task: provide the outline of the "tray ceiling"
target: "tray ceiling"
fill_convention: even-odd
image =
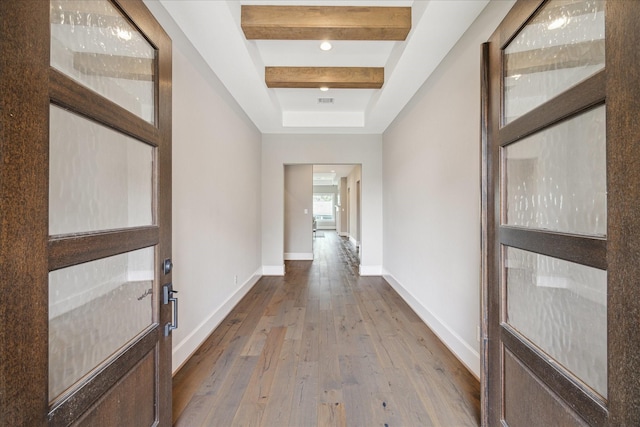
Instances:
[[[214,72],[262,133],[382,133],[394,119],[487,4],[489,0],[392,0],[382,1],[354,0],[320,1],[289,0],[281,1],[241,0],[159,0]],[[262,39],[248,39],[242,30],[242,5],[303,6],[411,7],[411,28],[405,40],[330,40],[333,46],[328,52],[319,48],[320,40]],[[322,93],[314,83],[311,88],[287,87],[269,87],[265,79],[265,67],[383,67],[384,81],[380,89],[356,89],[332,88]]]

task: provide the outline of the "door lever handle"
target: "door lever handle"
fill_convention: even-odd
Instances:
[[[168,323],[165,326],[164,333],[165,337],[171,335],[171,331],[178,328],[178,299],[172,295],[179,292],[173,289],[172,283],[168,283],[163,286],[163,304],[168,304],[173,303],[173,316],[172,314],[173,321]]]

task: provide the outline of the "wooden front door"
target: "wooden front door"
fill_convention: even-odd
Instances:
[[[484,280],[483,423],[492,426],[640,425],[640,212],[640,82],[638,67],[640,60],[640,1],[534,0],[517,2],[484,48],[484,169],[483,182]]]
[[[0,92],[0,294],[4,295],[0,303],[0,426],[70,425],[105,426],[171,425],[171,323],[173,314],[171,276],[171,41],[140,0],[50,1],[7,0],[0,2]]]

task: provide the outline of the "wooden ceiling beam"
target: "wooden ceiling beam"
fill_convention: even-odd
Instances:
[[[318,88],[322,87],[335,88],[376,89],[381,88],[384,82],[384,68],[380,67],[265,67],[265,81],[268,88]]]
[[[343,6],[273,6],[243,5],[241,9],[241,26],[247,39],[313,40],[383,40],[398,41],[405,40],[411,28],[411,7],[365,7]]]

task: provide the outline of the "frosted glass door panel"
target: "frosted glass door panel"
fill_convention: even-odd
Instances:
[[[506,161],[506,224],[515,226],[578,234],[600,236],[606,235],[607,222],[606,207],[606,138],[605,107],[601,106],[509,145],[503,151]]]
[[[51,66],[80,83],[151,123],[155,122],[155,63],[156,51],[148,42],[108,0],[79,1],[75,0],[52,0],[50,4],[51,36]]]
[[[508,123],[603,69],[605,62],[605,51],[604,0],[553,0],[548,2],[507,47],[504,51],[504,92],[504,122]]]
[[[153,147],[58,107],[52,105],[50,109],[50,134],[49,235],[116,229],[137,226],[152,225]]]
[[[509,247],[505,251],[507,305],[507,322],[533,343],[562,365],[570,372],[605,398],[607,393],[607,275],[605,271]]]
[[[107,359],[133,338],[152,324],[154,265],[154,247],[144,249],[54,271],[49,273],[49,401],[53,400],[98,365]]]

